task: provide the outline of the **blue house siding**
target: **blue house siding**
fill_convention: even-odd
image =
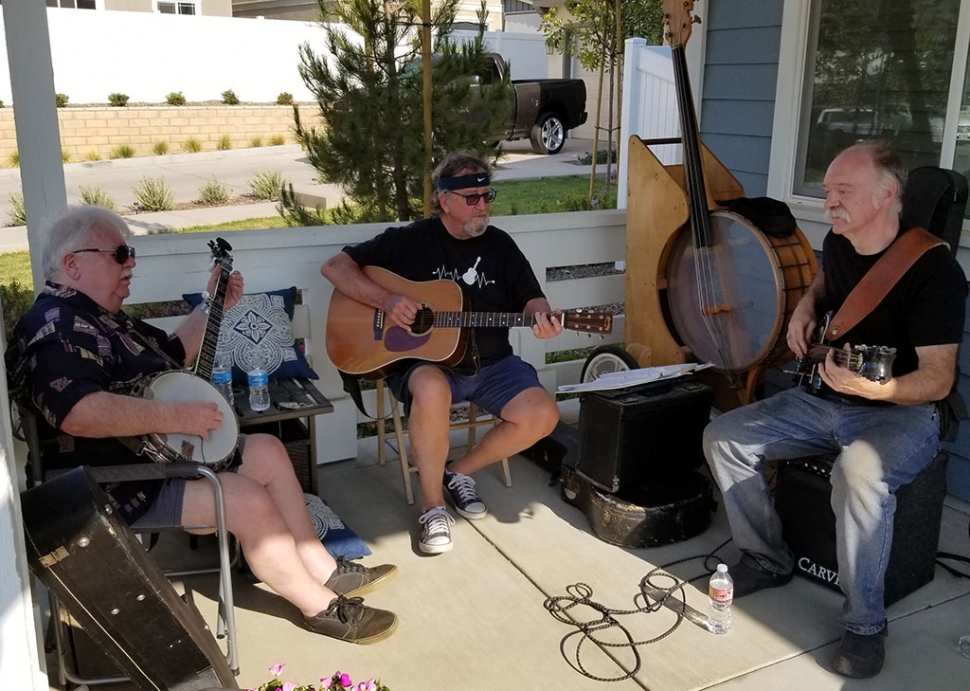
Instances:
[[[743,185],[748,196],[761,196],[766,193],[772,126],[775,104],[778,56],[780,48],[781,24],[783,7],[781,0],[712,0],[706,7],[707,14],[701,18],[706,24],[706,58],[702,96],[700,130],[702,140]]]
[[[970,419],[961,424],[958,436],[954,442],[944,444],[943,448],[948,452],[949,456],[947,483],[949,493],[966,501],[970,501]],[[970,304],[968,304],[965,325],[965,333],[960,354],[960,368],[961,374],[958,386],[960,392],[966,402],[970,405]]]

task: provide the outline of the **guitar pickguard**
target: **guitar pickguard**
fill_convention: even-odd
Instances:
[[[392,352],[407,352],[419,348],[425,344],[430,340],[431,336],[430,332],[417,336],[398,326],[392,326],[387,331],[383,343],[386,350]]]

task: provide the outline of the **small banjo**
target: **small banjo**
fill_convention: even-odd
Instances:
[[[143,435],[140,439],[141,443],[138,453],[143,453],[156,462],[165,463],[183,461],[197,462],[217,470],[224,468],[232,460],[237,444],[239,425],[233,409],[221,393],[209,382],[216,353],[228,282],[232,267],[231,246],[221,238],[208,242],[214,262],[221,269],[210,305],[201,349],[193,371],[177,370],[154,373],[142,379],[133,389],[132,395],[160,401],[206,401],[216,403],[224,418],[220,429],[210,431],[206,440],[199,436],[176,433]]]

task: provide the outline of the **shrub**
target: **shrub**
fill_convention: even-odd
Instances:
[[[70,151],[66,148],[62,148],[62,163],[66,163],[70,162],[72,155]]]
[[[63,108],[67,106],[69,99],[67,95],[62,93],[56,93],[55,98],[56,108]]]
[[[8,216],[11,225],[18,226],[26,225],[26,220],[25,203],[23,195],[19,194],[10,194],[9,199],[12,209],[8,212]]]
[[[592,154],[586,151],[583,155],[577,156],[577,163],[584,165],[588,165],[592,164]],[[603,164],[607,163],[607,151],[604,149],[598,149],[596,159],[597,164]],[[610,151],[610,158],[612,163],[616,163],[617,152],[615,148]]]
[[[4,108],[5,106],[4,102],[1,99],[0,101],[0,109]]]
[[[186,100],[182,92],[173,92],[166,95],[166,101],[169,105],[176,106],[185,106]]]
[[[287,92],[281,92],[277,98],[277,105],[292,105],[293,101],[293,95]]]
[[[199,189],[199,194],[198,201],[205,206],[218,206],[226,203],[231,195],[228,186],[214,179],[203,184]]]
[[[111,93],[108,98],[110,105],[116,107],[123,107],[127,105],[129,99],[128,95],[120,93]]]
[[[232,140],[230,135],[224,133],[220,138],[217,144],[217,149],[223,151],[232,149]]]
[[[153,178],[145,176],[131,189],[139,205],[150,211],[163,211],[171,209],[173,205],[172,193],[165,182],[164,177]]]
[[[21,317],[32,305],[34,301],[34,294],[31,287],[23,284],[15,278],[10,284],[0,284],[0,303],[2,307],[3,321],[7,344],[10,341],[14,327]]]
[[[114,159],[131,158],[135,156],[135,150],[133,146],[129,144],[119,144],[112,148],[109,154],[109,158]]]
[[[19,151],[15,150],[7,157],[8,167],[13,167],[11,168],[19,167]]]
[[[86,161],[92,162],[101,160],[101,155],[95,150],[90,150],[85,154],[84,159]]]
[[[250,146],[254,148],[258,148],[263,146],[262,138],[258,136],[255,136],[250,139]]]
[[[158,156],[162,156],[167,154],[169,150],[169,144],[164,141],[160,141],[152,144],[151,149],[153,153]]]
[[[221,94],[223,103],[229,105],[236,105],[240,102],[238,98],[235,94],[234,91],[230,89],[225,91]]]
[[[269,146],[280,146],[285,144],[286,140],[284,135],[272,135],[269,140]]]
[[[113,201],[102,187],[98,186],[92,187],[80,186],[79,188],[81,203],[85,205],[97,206],[114,211],[115,205]]]
[[[196,153],[202,151],[202,144],[200,140],[194,137],[190,137],[183,142],[182,147],[183,151],[190,153]]]
[[[280,191],[284,184],[282,178],[280,171],[266,171],[262,172],[257,172],[248,180],[253,196],[257,199],[271,201],[275,201],[279,199]]]

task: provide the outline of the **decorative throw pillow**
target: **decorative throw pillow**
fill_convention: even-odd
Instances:
[[[220,329],[218,348],[220,355],[231,361],[234,383],[244,386],[247,382],[247,372],[261,363],[271,378],[283,378],[300,377],[318,379],[318,375],[309,366],[300,348],[295,345],[291,324],[296,293],[296,287],[286,289],[244,295],[237,304],[225,312]],[[202,302],[201,293],[183,294],[183,299],[193,308]]]
[[[318,537],[324,546],[334,558],[341,556],[347,559],[354,559],[372,554],[367,546],[333,511],[321,498],[315,495],[305,494],[308,512]]]

